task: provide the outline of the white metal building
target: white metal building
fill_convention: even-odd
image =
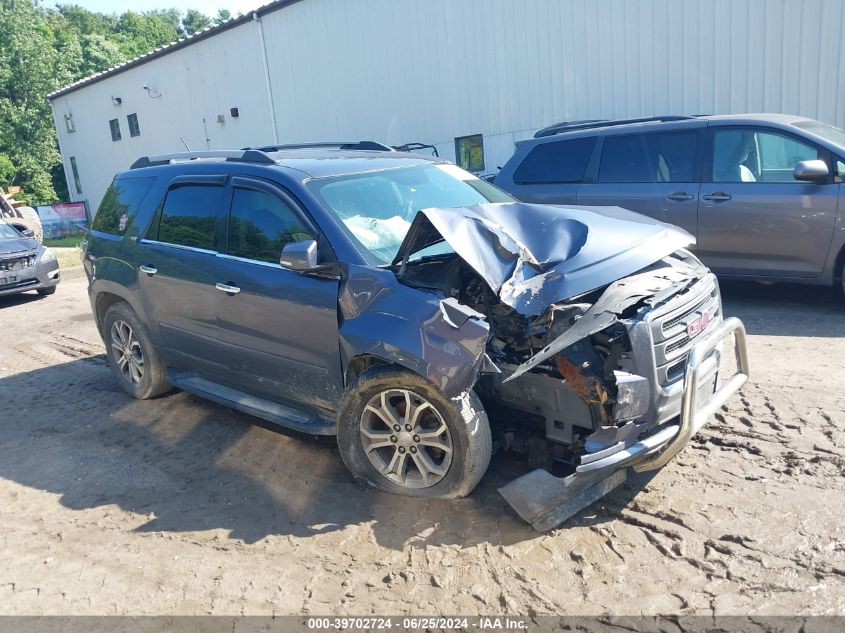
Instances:
[[[291,142],[370,139],[394,145],[414,141],[436,144],[441,156],[454,161],[459,137],[481,135],[482,150],[462,155],[478,173],[493,173],[513,152],[514,142],[555,121],[696,113],[781,112],[804,115],[845,127],[845,0],[278,0],[261,9],[69,86],[50,95],[71,197],[95,210],[114,173],[129,166],[138,156],[174,151],[230,148]],[[478,138],[461,141],[462,154],[477,144]]]

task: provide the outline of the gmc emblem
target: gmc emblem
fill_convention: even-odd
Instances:
[[[697,336],[706,329],[709,324],[713,319],[715,315],[715,309],[711,308],[696,314],[698,315],[687,323],[687,336],[691,339]]]

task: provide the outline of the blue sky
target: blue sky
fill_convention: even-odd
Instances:
[[[218,8],[228,8],[234,15],[239,11],[244,13],[269,2],[271,0],[60,0],[59,4],[76,4],[90,10],[106,13],[121,13],[127,10],[140,11],[155,9],[176,8],[184,11],[191,8],[199,10],[208,15],[215,15]],[[48,6],[58,3],[52,0],[43,3]]]

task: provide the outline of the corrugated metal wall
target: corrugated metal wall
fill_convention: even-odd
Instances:
[[[305,0],[262,17],[274,102],[273,110],[281,141],[372,138],[393,144],[412,141],[436,143],[444,157],[454,158],[454,137],[484,133],[486,171],[491,172],[511,155],[516,140],[530,136],[537,129],[558,120],[686,113],[784,112],[809,116],[845,127],[845,2],[839,0],[468,0]],[[98,202],[105,177],[89,173],[103,169],[112,172],[142,152],[180,150],[179,135],[197,136],[197,120],[243,103],[240,121],[209,125],[210,147],[234,147],[272,141],[266,92],[258,51],[257,24],[250,23],[58,99],[56,107],[73,110],[78,132],[69,135],[59,126],[66,161],[81,143],[104,153],[104,157],[79,166],[84,182],[96,178],[83,196]],[[146,110],[141,122],[143,142],[118,149],[108,135],[109,93],[118,90],[134,96],[140,83],[154,77],[162,93],[160,110]],[[179,87],[197,81],[195,93]],[[133,106],[126,102],[120,108],[129,112]]]

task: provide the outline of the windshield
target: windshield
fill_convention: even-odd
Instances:
[[[0,239],[19,239],[23,236],[15,229],[4,221],[0,220]]]
[[[375,264],[387,264],[393,260],[416,214],[422,209],[436,207],[442,208],[466,206],[491,202],[514,202],[512,198],[494,186],[451,164],[430,164],[312,180],[306,184],[309,189],[340,222],[365,256]],[[448,246],[444,243],[425,250],[427,254],[449,251]]]
[[[817,121],[801,121],[793,124],[797,127],[800,128],[838,145],[845,148],[845,130]]]

